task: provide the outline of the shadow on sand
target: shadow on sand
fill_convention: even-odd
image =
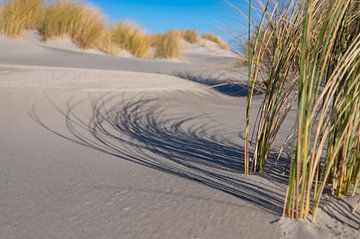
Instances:
[[[344,224],[349,227],[356,230],[360,230],[360,213],[358,212],[352,212],[352,208],[350,204],[345,200],[341,198],[335,198],[334,196],[330,195],[326,195],[322,201],[321,205],[320,203],[320,208],[327,214],[332,218],[341,223]]]
[[[53,104],[64,117],[67,130],[71,136],[67,136],[49,127],[38,116],[34,107],[30,116],[39,124],[51,132],[78,144],[106,153],[125,160],[200,183],[229,194],[246,201],[257,207],[279,216],[282,214],[283,201],[285,190],[283,184],[275,184],[271,183],[260,176],[254,176],[246,177],[241,174],[242,169],[243,151],[241,146],[231,141],[222,131],[221,127],[205,123],[203,115],[194,115],[190,116],[167,113],[167,109],[162,107],[157,100],[143,98],[139,99],[121,100],[121,96],[117,95],[91,102],[92,117],[81,118],[81,111],[76,109],[86,101],[69,101],[65,110],[62,110]]]
[[[189,72],[183,72],[179,73],[174,73],[174,75],[180,78],[194,82],[202,84],[211,88],[215,90],[220,93],[230,96],[235,97],[243,97],[247,95],[247,83],[245,82],[239,83],[241,82],[234,81],[234,79],[224,76],[220,75],[198,74],[193,73]],[[260,92],[255,89],[255,94],[259,94]]]

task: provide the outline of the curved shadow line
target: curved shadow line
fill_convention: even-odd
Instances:
[[[284,188],[273,184],[268,185],[259,183],[251,177],[244,177],[240,174],[244,170],[242,169],[243,151],[241,146],[224,137],[221,127],[209,123],[203,123],[202,115],[182,116],[171,116],[167,112],[167,107],[162,107],[156,99],[150,99],[144,96],[136,99],[125,100],[123,94],[122,97],[118,95],[109,96],[109,97],[101,97],[98,100],[90,100],[91,99],[76,101],[74,99],[69,99],[65,110],[62,110],[49,98],[51,103],[64,118],[67,130],[72,137],[66,136],[47,126],[37,115],[35,105],[29,115],[44,128],[57,135],[78,144],[112,155],[121,159],[142,165],[150,168],[176,175],[208,186],[242,199],[259,208],[266,210],[267,212],[281,216],[284,196]],[[88,100],[90,100],[92,116],[81,120],[80,114],[76,112],[80,105]]]

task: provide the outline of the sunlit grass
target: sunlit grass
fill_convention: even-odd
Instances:
[[[44,8],[44,4],[42,0],[9,0],[4,3],[1,8],[0,23],[0,27],[3,33],[9,36],[14,37],[18,36],[22,34],[24,30],[30,30],[37,29],[41,23],[43,16]]]
[[[3,31],[3,17],[2,19],[3,15],[3,11],[4,7],[3,4],[0,4],[0,32],[2,35]]]
[[[218,36],[214,34],[208,33],[207,34],[203,34],[202,37],[202,38],[210,41],[216,43],[219,48],[226,50],[230,49],[229,48],[228,44]]]
[[[360,179],[360,48],[360,30],[358,24],[360,17],[359,5],[356,1],[336,0],[332,1],[322,0],[299,0],[286,3],[276,0],[269,0],[259,7],[263,12],[257,19],[258,21],[254,28],[250,24],[248,29],[256,29],[255,35],[249,32],[249,49],[248,53],[249,75],[247,112],[250,108],[255,85],[262,81],[266,83],[264,99],[261,105],[255,130],[255,144],[253,149],[252,170],[262,172],[280,128],[290,109],[296,106],[297,112],[294,131],[289,133],[289,138],[292,143],[289,182],[284,208],[284,215],[293,218],[307,218],[311,212],[314,221],[323,190],[328,186],[337,197],[343,194],[354,195]],[[247,113],[246,140],[245,145],[246,154],[245,161],[249,163],[248,152],[250,115]],[[249,172],[250,164],[245,164],[245,171]],[[253,20],[250,14],[249,23]],[[251,0],[249,5],[253,6]]]
[[[183,30],[183,39],[188,42],[192,44],[197,44],[199,41],[199,37],[196,31],[192,30]]]
[[[56,2],[49,5],[46,10],[41,30],[44,40],[54,37],[69,35],[74,42],[84,49],[93,48],[104,30],[104,21],[102,16],[95,8],[77,3],[69,2]]]
[[[193,30],[176,30],[172,32],[178,33],[179,37],[192,44],[196,44],[199,43],[199,36],[197,32]]]
[[[156,35],[153,37],[152,44],[155,48],[155,57],[162,58],[180,58],[182,55],[182,48],[180,38],[181,40],[181,35],[180,35],[176,32],[167,32],[165,33]]]
[[[95,44],[96,48],[97,49],[106,54],[114,56],[119,54],[120,50],[120,49],[117,45],[112,42],[112,34],[110,30],[106,29],[104,29],[100,35],[100,36]]]
[[[148,36],[141,28],[134,24],[129,22],[125,22],[116,24],[110,29],[106,28],[104,19],[98,10],[91,6],[75,1],[51,1],[47,5],[41,0],[9,0],[0,6],[0,33],[12,36],[18,36],[25,30],[37,30],[45,41],[51,38],[58,37],[70,37],[72,41],[82,49],[97,49],[109,55],[117,55],[122,48],[136,57],[148,57],[150,47],[156,45],[155,53],[156,57],[169,58],[177,58],[181,57],[181,38],[192,44],[198,43],[199,37],[195,31],[191,30],[176,30],[155,36]]]
[[[120,23],[115,25],[112,29],[112,42],[118,46],[119,48],[127,50],[128,52],[137,57],[143,57],[147,56],[150,47],[150,43],[151,43],[149,39],[146,35],[143,30],[136,25],[128,22]]]

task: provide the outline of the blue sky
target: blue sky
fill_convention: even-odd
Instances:
[[[225,39],[229,41],[234,34],[240,34],[246,32],[246,28],[244,28],[244,19],[238,14],[223,0],[105,0],[87,0],[91,3],[98,7],[107,17],[110,23],[123,20],[128,20],[133,21],[142,26],[149,33],[159,32],[174,29],[195,29],[201,33],[208,32],[213,32],[221,36]],[[236,5],[246,11],[246,0],[236,0]]]

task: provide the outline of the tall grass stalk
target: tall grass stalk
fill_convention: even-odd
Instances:
[[[296,218],[307,218],[311,212],[314,221],[316,217],[316,211],[325,188],[331,186],[333,193],[338,196],[343,194],[354,195],[359,182],[360,170],[360,149],[359,145],[360,115],[360,7],[356,0],[295,0],[286,2],[275,0],[270,0],[261,6],[262,13],[256,29],[255,37],[250,37],[251,26],[249,26],[249,47],[249,85],[248,94],[245,150],[248,151],[249,110],[255,85],[259,80],[258,75],[264,76],[267,85],[263,101],[258,114],[258,122],[254,130],[255,138],[253,169],[261,172],[265,166],[267,158],[273,147],[273,143],[283,122],[296,99],[297,114],[295,125],[293,154],[291,158],[289,182],[284,208],[284,216]],[[264,54],[271,54],[270,60],[264,60]],[[251,21],[251,4],[250,0],[249,25]],[[248,163],[245,157],[245,168]]]

